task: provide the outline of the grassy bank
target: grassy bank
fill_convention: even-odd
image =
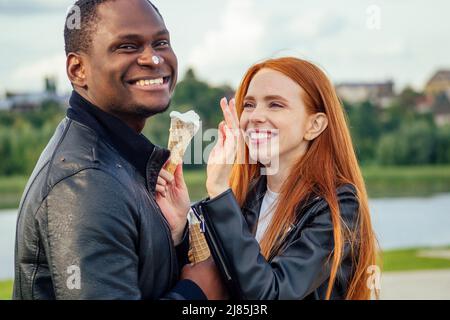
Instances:
[[[9,280],[7,281],[0,281],[0,300],[10,300],[12,295],[13,280]]]
[[[407,167],[365,167],[362,169],[370,198],[395,197],[418,197],[429,196],[438,193],[450,193],[450,164],[443,166],[429,166]]]
[[[0,209],[14,209],[18,208],[22,194],[28,179],[26,176],[14,176],[10,177],[0,177]],[[205,173],[201,170],[191,171],[186,170],[184,174],[190,193],[192,201],[203,198],[206,194],[205,183]]]
[[[450,192],[450,165],[444,166],[397,167],[364,167],[363,171],[370,198],[393,197],[414,197],[429,196],[438,193],[446,193]],[[27,177],[17,176],[15,177],[0,177],[0,209],[17,208],[24,188],[27,181]],[[185,170],[185,178],[193,201],[200,199],[206,195],[204,183],[206,175],[205,170]]]
[[[386,251],[382,253],[382,268],[384,272],[395,271],[419,270],[440,269],[450,269],[450,259],[434,257],[422,256],[423,253],[433,251],[437,249],[444,250],[450,250],[450,247],[446,247],[442,248],[413,248],[393,250]]]
[[[15,209],[18,207],[22,193],[25,187],[28,177],[22,176],[12,176],[10,177],[0,177],[0,209]]]
[[[438,249],[443,250],[450,250],[449,246],[444,248],[412,248],[386,251],[382,253],[383,264],[382,268],[383,272],[398,271],[423,270],[450,269],[450,259],[439,258],[421,257],[422,252],[427,252]],[[6,300],[11,298],[12,288],[12,281],[0,281],[0,300]]]

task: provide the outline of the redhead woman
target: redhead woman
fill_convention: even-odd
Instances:
[[[369,269],[376,264],[376,241],[371,223],[366,190],[349,132],[343,108],[330,81],[321,69],[310,62],[291,57],[266,60],[253,66],[246,73],[236,93],[235,102],[220,101],[225,120],[219,126],[219,138],[208,160],[206,185],[209,198],[201,201],[199,207],[219,246],[230,274],[244,299],[370,299],[372,294],[368,281]],[[162,170],[160,176],[158,189],[162,195],[169,185],[170,177]],[[163,210],[165,216],[174,221],[172,214]],[[188,192],[179,192],[184,198]],[[186,199],[178,201],[186,204]]]

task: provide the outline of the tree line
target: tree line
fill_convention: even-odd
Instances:
[[[415,93],[410,89],[406,89],[394,100],[388,108],[382,109],[368,101],[357,104],[343,103],[359,161],[364,165],[405,165],[450,164],[450,126],[437,126],[431,113],[419,113],[415,111],[412,98]],[[52,135],[56,127],[65,115],[65,106],[61,106],[51,101],[45,101],[36,110],[24,112],[0,111],[0,176],[11,175],[29,175],[34,167],[40,154]],[[168,111],[149,119],[143,133],[155,144],[166,146],[170,121],[169,114],[171,110],[185,111],[193,109],[199,114],[203,122],[203,128],[216,128],[222,117],[218,101],[225,96],[229,98],[233,97],[233,89],[228,86],[213,86],[197,78],[194,72],[191,68],[178,84]]]

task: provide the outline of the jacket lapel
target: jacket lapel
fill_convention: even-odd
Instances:
[[[250,190],[248,194],[245,202],[242,208],[243,214],[252,235],[255,236],[257,228],[260,211],[263,199],[267,189],[267,180],[266,176],[260,176],[253,181],[250,186]]]

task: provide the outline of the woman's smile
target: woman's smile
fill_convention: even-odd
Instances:
[[[273,139],[278,136],[278,130],[272,129],[248,129],[245,135],[248,141],[253,145],[267,144],[267,143]]]

